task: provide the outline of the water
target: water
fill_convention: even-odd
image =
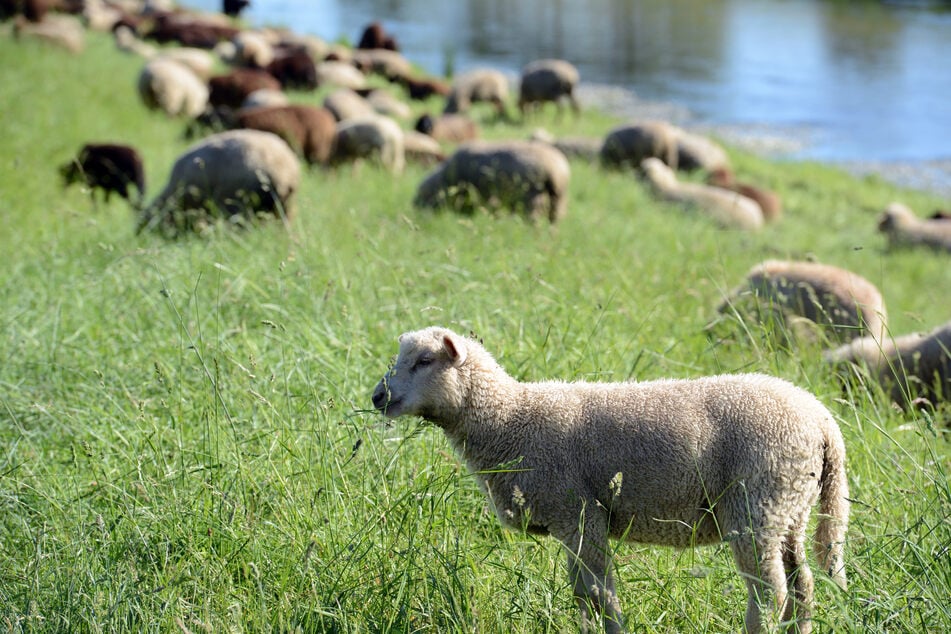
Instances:
[[[713,130],[735,142],[772,154],[842,163],[857,170],[881,171],[883,165],[901,166],[887,171],[930,187],[932,179],[951,196],[951,2],[825,2],[813,0],[461,0],[446,2],[419,0],[254,0],[243,17],[254,25],[283,25],[333,41],[342,37],[355,43],[367,22],[378,19],[399,40],[404,54],[433,75],[485,64],[516,74],[524,63],[542,57],[562,57],[575,63],[581,72],[586,102],[636,110],[646,103],[666,105],[660,112],[681,124]],[[219,0],[192,0],[184,3],[199,9],[218,10]],[[625,89],[628,100],[598,88],[607,85]]]

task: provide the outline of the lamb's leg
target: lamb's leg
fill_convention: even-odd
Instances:
[[[577,527],[566,536],[559,536],[567,551],[568,572],[575,597],[581,611],[582,627],[583,632],[600,630],[598,622],[603,619],[604,631],[608,634],[623,633],[622,618],[619,603],[615,592],[611,565],[611,555],[606,534],[606,517],[598,517],[585,517],[581,523],[582,529]]]
[[[805,549],[805,537],[804,530],[807,517],[805,517],[790,530],[783,542],[782,556],[789,592],[782,616],[784,622],[794,626],[793,631],[797,631],[801,634],[809,634],[812,628],[811,615],[811,606],[813,598],[814,581],[812,572],[807,563]]]
[[[749,634],[756,634],[764,630],[771,631],[773,628],[763,624],[764,609],[767,615],[767,622],[771,621],[779,606],[783,606],[786,600],[786,576],[780,540],[774,537],[759,539],[743,536],[730,543],[738,569],[747,586],[748,594],[748,602],[745,620],[745,631]]]

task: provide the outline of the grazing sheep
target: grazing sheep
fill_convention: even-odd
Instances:
[[[938,250],[951,251],[951,221],[942,218],[926,219],[919,219],[910,208],[899,202],[890,203],[880,216],[878,226],[879,231],[885,233],[890,247],[911,246],[925,246]]]
[[[152,28],[144,34],[145,38],[162,44],[175,43],[188,47],[193,47],[207,49],[213,49],[219,42],[232,40],[240,31],[237,27],[217,22],[208,18],[194,16],[187,13],[178,13],[172,12],[155,14]]]
[[[322,105],[332,113],[338,122],[352,119],[373,117],[376,113],[374,107],[364,98],[350,88],[340,88],[327,95]]]
[[[680,547],[728,542],[749,593],[745,622],[747,633],[761,632],[779,611],[786,622],[795,621],[801,633],[810,632],[813,579],[805,554],[806,531],[812,506],[819,500],[820,512],[813,541],[820,567],[845,589],[843,546],[849,511],[844,442],[831,413],[811,394],[781,379],[762,375],[725,375],[697,379],[617,383],[522,383],[510,377],[480,343],[443,328],[430,328],[401,335],[398,359],[374,390],[372,404],[388,418],[414,414],[438,425],[467,464],[503,525],[558,538],[567,551],[569,577],[581,612],[583,629],[596,628],[601,618],[606,632],[622,631],[621,608],[614,587],[609,538]]]
[[[529,63],[522,69],[518,107],[523,116],[529,107],[537,106],[546,102],[555,102],[560,115],[562,107],[561,102],[563,98],[567,98],[576,115],[580,113],[580,106],[574,94],[576,88],[580,78],[577,68],[568,61],[557,59],[542,59]]]
[[[720,313],[732,312],[747,313],[751,301],[753,311],[759,313],[761,321],[770,321],[781,326],[819,325],[827,337],[834,341],[847,341],[867,335],[879,340],[887,333],[887,313],[881,293],[870,281],[850,271],[830,265],[811,262],[767,260],[752,267],[741,285],[732,291],[718,309]],[[802,319],[808,320],[805,324],[795,321]]]
[[[256,68],[265,68],[274,60],[275,51],[270,40],[266,34],[259,31],[246,30],[238,33],[231,41],[234,45],[234,57],[230,62],[235,65]]]
[[[709,185],[726,189],[743,195],[755,201],[760,206],[765,222],[773,222],[779,220],[782,216],[782,203],[778,194],[770,190],[747,183],[736,181],[734,173],[728,167],[719,167],[714,169],[708,174],[707,181]]]
[[[209,88],[189,67],[173,59],[159,56],[146,62],[139,74],[137,86],[140,97],[147,108],[154,110],[160,110],[173,117],[195,118],[204,111],[209,101]]]
[[[316,89],[320,82],[318,77],[317,66],[306,50],[301,49],[279,51],[271,62],[265,66],[265,70],[278,80],[283,89],[293,89],[310,91]]]
[[[369,117],[350,119],[338,123],[334,139],[330,162],[335,165],[360,159],[375,159],[386,168],[393,173],[401,173],[405,166],[404,132],[395,121],[384,116],[375,114]]]
[[[466,114],[444,114],[433,117],[426,112],[417,119],[414,129],[433,138],[437,141],[443,143],[459,143],[478,139],[481,135],[481,131],[477,123]]]
[[[678,161],[676,128],[665,121],[648,120],[619,126],[609,131],[603,142],[600,153],[601,162],[604,166],[614,168],[630,168],[639,169],[646,158],[656,157],[673,169],[677,169]]]
[[[410,76],[414,72],[411,62],[399,52],[385,49],[370,49],[362,50],[358,49],[353,52],[352,63],[362,72],[366,74],[377,74],[392,82],[398,82],[401,78]]]
[[[764,220],[762,211],[755,201],[735,192],[702,184],[689,182],[678,182],[674,171],[658,158],[646,158],[642,163],[642,171],[656,193],[665,200],[686,205],[711,217],[722,227],[749,230],[756,230],[762,227]]]
[[[14,35],[18,38],[26,37],[57,46],[75,54],[81,53],[85,47],[85,30],[80,21],[75,17],[68,15],[48,14],[38,21],[30,21],[18,16],[14,23]]]
[[[357,49],[385,49],[395,51],[399,51],[399,46],[395,38],[387,33],[379,22],[375,21],[366,26],[357,44]]]
[[[96,144],[90,143],[82,146],[77,156],[59,168],[65,186],[80,182],[90,189],[90,195],[94,202],[96,189],[103,191],[105,201],[108,202],[113,191],[137,207],[140,205],[145,193],[145,178],[142,158],[136,149],[127,145],[113,144]],[[139,192],[134,200],[128,191],[130,186]]]
[[[236,68],[227,73],[212,77],[208,80],[209,92],[209,103],[213,108],[226,107],[235,109],[240,107],[250,94],[258,90],[264,89],[277,91],[282,90],[281,82],[265,70],[245,68]]]
[[[319,86],[334,86],[342,88],[347,88],[355,91],[366,88],[367,84],[367,78],[360,70],[348,63],[340,61],[326,61],[326,60],[316,65],[316,71],[317,81]]]
[[[481,142],[477,141],[461,145],[446,161],[427,176],[418,187],[414,203],[417,207],[434,208],[445,206],[465,210],[480,204],[492,208],[507,208],[524,213],[533,221],[545,217],[553,224],[563,217],[567,210],[570,167],[564,155],[547,144],[525,141]]]
[[[281,106],[242,109],[236,115],[236,127],[271,132],[279,136],[310,164],[327,164],[332,150],[336,128],[336,119],[327,109],[310,105],[294,104]]]
[[[905,407],[922,404],[925,400],[933,406],[939,402],[951,399],[951,321],[925,334],[914,333],[892,338],[862,337],[824,354],[825,361],[837,366],[849,364],[866,366],[872,378],[884,387],[893,401]]]
[[[719,145],[707,137],[688,132],[680,128],[675,128],[675,135],[678,159],[676,168],[685,171],[703,170],[708,172],[720,169],[730,169],[730,160],[725,150]]]
[[[498,114],[503,117],[507,116],[505,105],[509,98],[509,82],[505,75],[498,70],[483,68],[478,68],[457,76],[452,83],[451,89],[444,109],[444,113],[458,113],[467,112],[474,102],[487,102],[493,104]]]
[[[422,133],[414,130],[404,131],[404,149],[407,160],[426,165],[432,165],[440,163],[446,159],[446,155],[438,141],[428,135]]]
[[[434,78],[406,77],[399,78],[399,83],[405,87],[411,100],[425,100],[435,95],[446,97],[450,94],[451,90],[450,85],[441,80]]]
[[[254,219],[260,214],[275,215],[288,221],[294,216],[293,197],[300,183],[301,170],[299,161],[287,143],[272,133],[255,130],[233,130],[212,135],[190,147],[175,161],[167,184],[141,215],[137,230],[157,228],[169,235],[175,235],[181,231],[201,228],[211,218],[221,218],[238,223]]]

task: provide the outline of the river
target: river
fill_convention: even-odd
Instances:
[[[433,75],[485,64],[516,74],[524,63],[542,57],[562,57],[575,63],[581,71],[584,102],[602,103],[622,114],[657,113],[685,126],[712,131],[732,142],[770,156],[838,163],[858,173],[874,172],[951,197],[951,2],[901,2],[793,0],[473,0],[254,0],[243,16],[252,25],[280,25],[327,39],[355,42],[368,21],[379,20],[398,40],[405,55]],[[205,10],[219,10],[220,0],[188,0],[182,4]]]

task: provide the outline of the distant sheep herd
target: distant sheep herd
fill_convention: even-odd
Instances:
[[[524,121],[547,103],[579,113],[577,68],[563,59],[540,59],[526,63],[516,84],[495,68],[474,68],[447,80],[422,74],[402,55],[396,38],[375,21],[367,26],[355,49],[278,29],[246,29],[233,19],[249,1],[224,0],[223,15],[183,11],[162,0],[0,0],[0,19],[13,19],[16,37],[44,39],[78,54],[84,47],[84,26],[113,33],[117,48],[144,60],[136,87],[143,106],[189,122],[189,133],[203,136],[175,160],[167,184],[147,203],[143,160],[135,148],[119,143],[88,142],[60,170],[64,184],[79,183],[108,200],[113,193],[129,201],[138,214],[137,228],[171,236],[205,227],[216,219],[244,225],[266,215],[292,222],[305,163],[327,168],[367,160],[399,176],[408,159],[433,167],[418,185],[413,203],[420,208],[505,209],[536,222],[556,223],[568,213],[571,160],[591,161],[606,169],[633,169],[657,199],[674,202],[726,228],[753,231],[783,218],[782,200],[773,190],[736,178],[726,151],[713,140],[659,120],[630,121],[607,132],[603,138],[554,137],[539,128],[527,139],[484,141],[474,109],[487,103],[495,116],[512,122],[510,90],[516,85],[518,114]],[[679,546],[722,540],[737,532],[729,543],[749,589],[746,631],[762,630],[766,592],[783,619],[807,633],[813,581],[804,557],[804,535],[811,507],[818,499],[822,510],[815,538],[822,569],[845,587],[842,547],[848,516],[845,448],[833,418],[812,396],[778,379],[749,375],[625,384],[519,383],[507,375],[478,342],[441,328],[403,334],[398,359],[373,393],[373,405],[387,416],[417,414],[437,423],[473,470],[504,523],[554,535],[567,546],[570,577],[586,624],[620,632],[620,607],[612,583],[606,541],[609,535]],[[728,322],[772,323],[793,339],[807,337],[829,343],[824,360],[846,376],[865,371],[897,405],[908,408],[945,400],[951,387],[951,321],[927,333],[892,336],[882,295],[869,280],[847,270],[813,262],[769,260],[758,264],[724,297],[710,335]],[[945,214],[923,219],[898,201],[886,206],[877,225],[891,247],[922,247],[951,252],[951,222]],[[427,113],[408,123],[412,110],[397,94],[412,100],[445,99],[443,113]],[[288,90],[305,91],[331,86],[321,106],[294,103]],[[394,91],[372,85],[372,75],[391,83]],[[707,176],[702,184],[687,175],[698,169]]]

